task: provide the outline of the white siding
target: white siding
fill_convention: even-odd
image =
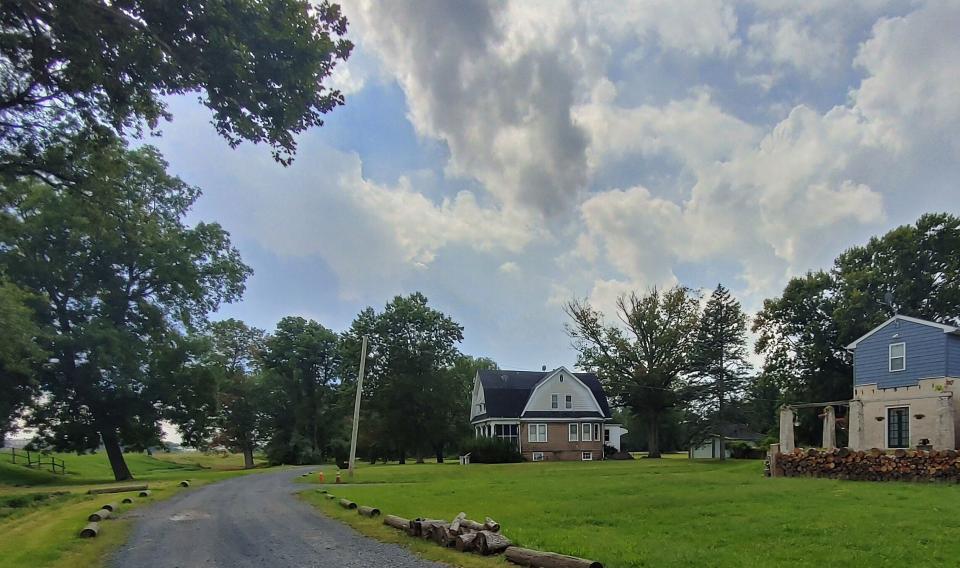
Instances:
[[[471,402],[471,415],[470,413],[471,420],[479,414],[486,412],[485,404],[484,391],[478,379],[475,379],[472,401]],[[483,405],[485,406],[481,409],[479,405]]]
[[[565,369],[561,369],[541,382],[534,391],[524,411],[549,411],[553,410],[566,411],[601,411],[591,391],[580,381]],[[558,394],[559,408],[551,408],[551,394]],[[571,394],[573,398],[571,410],[565,407],[565,398],[566,394]]]

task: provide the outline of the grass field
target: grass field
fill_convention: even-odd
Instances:
[[[768,479],[761,476],[762,465],[759,461],[693,462],[677,456],[669,459],[582,463],[532,463],[501,465],[441,465],[369,466],[359,469],[356,484],[325,486],[331,493],[405,517],[453,518],[460,510],[472,518],[493,517],[503,524],[503,532],[518,545],[586,557],[603,562],[608,567],[637,566],[820,566],[841,563],[852,566],[956,566],[960,556],[960,486],[895,483],[845,482],[822,479]],[[318,492],[308,492],[304,497],[329,514],[345,520],[367,534],[412,544],[417,542],[327,502]],[[431,555],[429,544],[417,543],[418,550]],[[456,552],[443,551],[442,560],[456,559]],[[468,566],[481,566],[479,559],[470,558]]]
[[[0,451],[0,567],[100,567],[106,554],[124,541],[130,528],[130,520],[110,519],[104,522],[101,534],[95,539],[80,539],[77,535],[87,516],[104,503],[119,501],[123,495],[86,495],[90,487],[114,483],[111,470],[104,454],[77,456],[73,454],[54,454],[67,462],[67,475],[58,475],[11,464],[9,454]],[[242,456],[219,457],[195,453],[176,454],[158,454],[154,457],[138,454],[127,454],[127,462],[138,483],[148,483],[153,494],[148,498],[135,498],[135,504],[121,507],[121,512],[168,497],[181,490],[177,485],[182,479],[189,479],[194,486],[241,474]]]

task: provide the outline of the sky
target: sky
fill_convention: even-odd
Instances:
[[[934,210],[960,213],[960,70],[959,2],[652,0],[640,2],[365,0],[343,4],[355,50],[329,81],[346,95],[346,104],[329,115],[325,125],[302,134],[295,163],[287,168],[272,161],[268,148],[245,143],[233,150],[215,133],[196,95],[169,99],[174,119],[147,141],[161,148],[173,173],[204,190],[190,219],[220,222],[253,270],[243,301],[223,307],[216,317],[235,317],[270,331],[287,314],[311,318],[336,331],[345,329],[364,306],[381,307],[395,295],[420,291],[465,328],[462,352],[492,358],[504,368],[535,369],[575,364],[562,306],[569,299],[586,298],[612,316],[615,298],[624,292],[680,284],[708,291],[723,282],[752,314],[794,275],[826,267],[845,249]]]

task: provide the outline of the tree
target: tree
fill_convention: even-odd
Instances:
[[[337,422],[338,412],[337,388],[341,381],[341,357],[338,335],[315,321],[297,317],[284,317],[278,324],[273,334],[266,338],[261,355],[267,419],[271,436],[267,446],[268,459],[275,463],[314,463],[322,460],[338,430]]]
[[[753,330],[757,333],[756,352],[764,356],[764,373],[780,387],[788,400],[823,401],[849,399],[852,395],[852,366],[845,346],[896,313],[952,324],[960,323],[960,218],[946,213],[922,215],[914,225],[900,226],[879,237],[873,237],[866,245],[852,247],[837,258],[831,270],[813,272],[789,280],[781,296],[766,300],[754,321]],[[801,415],[800,435],[812,438],[818,430],[818,424]],[[884,301],[888,293],[892,299],[891,304]]]
[[[596,373],[618,404],[629,408],[636,416],[644,418],[647,425],[648,457],[661,458],[659,426],[664,413],[684,401],[680,381],[692,371],[691,350],[696,334],[700,313],[698,296],[688,288],[677,286],[664,291],[655,288],[642,295],[634,293],[617,299],[617,313],[623,328],[606,324],[602,314],[585,301],[570,301],[564,309],[574,322],[567,328],[578,354],[578,366]]]
[[[118,139],[89,147],[78,147],[74,138],[50,151],[78,156],[70,165],[71,185],[43,182],[32,176],[4,175],[0,180],[0,270],[13,283],[44,299],[36,314],[43,333],[39,342],[51,355],[50,363],[35,368],[42,393],[31,417],[56,448],[81,451],[98,447],[101,439],[117,481],[132,478],[122,454],[122,445],[142,447],[156,443],[161,435],[159,421],[167,391],[156,373],[163,352],[183,340],[182,330],[201,324],[221,303],[239,299],[250,269],[242,263],[226,232],[217,224],[200,223],[188,227],[183,220],[200,191],[169,174],[157,150],[148,146],[130,150]]]
[[[474,380],[480,370],[498,369],[496,362],[489,358],[458,354],[451,365],[443,370],[443,382],[451,386],[443,391],[448,400],[440,403],[435,412],[442,415],[441,426],[430,432],[430,443],[435,452],[437,462],[442,463],[444,456],[444,450],[450,443],[473,437],[470,422],[470,408]]]
[[[381,444],[389,443],[404,464],[408,452],[415,452],[419,462],[429,448],[442,455],[446,436],[434,437],[435,433],[447,431],[453,401],[462,395],[462,384],[447,370],[456,363],[459,354],[456,346],[463,338],[463,328],[448,316],[430,307],[427,298],[419,292],[407,296],[397,296],[379,313],[368,307],[359,314],[343,337],[346,364],[352,366],[359,362],[361,337],[368,336],[370,348],[367,356],[363,397],[364,416],[361,429],[375,428]],[[355,366],[345,376],[356,377]]]
[[[161,118],[170,118],[163,97],[200,91],[200,101],[212,111],[214,128],[233,146],[244,140],[269,143],[277,160],[288,164],[295,149],[295,134],[322,123],[322,116],[343,103],[342,93],[323,84],[338,63],[347,60],[353,45],[344,39],[348,24],[338,5],[325,2],[313,5],[306,0],[273,0],[262,2],[237,2],[226,0],[125,0],[120,2],[103,0],[3,0],[0,18],[5,39],[0,43],[0,145],[8,154],[4,168],[20,168],[36,150],[42,150],[66,129],[138,130],[143,122],[154,129]]]
[[[704,308],[692,353],[694,372],[700,380],[695,386],[697,393],[696,399],[710,407],[715,407],[715,420],[709,421],[720,436],[720,460],[724,459],[723,439],[725,426],[724,404],[726,399],[739,400],[751,366],[747,360],[746,331],[747,318],[739,302],[719,283]]]
[[[7,433],[15,429],[13,422],[18,418],[21,412],[38,393],[38,386],[35,369],[45,362],[47,354],[36,344],[41,332],[35,321],[35,313],[28,303],[38,300],[22,289],[8,282],[0,282],[0,365],[0,448]]]
[[[259,379],[260,356],[265,348],[265,332],[233,318],[211,323],[208,331],[211,345],[209,361],[219,372],[219,387],[217,391],[217,421],[218,431],[214,441],[244,455],[245,469],[254,467],[253,453],[261,434],[261,387]]]

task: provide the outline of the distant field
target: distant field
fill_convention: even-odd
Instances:
[[[853,482],[818,479],[766,479],[760,461],[692,462],[678,455],[668,459],[622,462],[530,463],[503,465],[448,465],[363,466],[354,485],[325,485],[331,493],[405,517],[451,518],[463,510],[473,519],[488,515],[503,523],[503,532],[519,545],[591,558],[610,566],[826,566],[840,564],[851,566],[955,566],[960,553],[960,486]],[[327,501],[317,492],[308,492],[304,497],[335,517],[344,519],[368,534],[414,543]],[[428,545],[421,543],[416,546],[430,554]],[[470,557],[469,566],[483,565]]]
[[[106,455],[102,453],[80,456],[73,454],[53,454],[66,461],[67,475],[58,475],[11,464],[8,450],[0,450],[0,567],[95,567],[100,565],[105,554],[123,542],[128,533],[130,520],[114,519],[106,521],[101,535],[91,540],[80,539],[77,535],[87,516],[103,503],[119,501],[122,496],[90,496],[85,493],[90,487],[114,484],[113,477]],[[189,479],[194,486],[241,474],[242,456],[223,457],[196,453],[158,454],[152,457],[141,454],[126,454],[127,462],[136,479],[133,483],[148,483],[153,493],[148,499],[135,498],[134,505],[122,507],[121,511],[168,497],[181,490],[177,485],[182,479]]]

